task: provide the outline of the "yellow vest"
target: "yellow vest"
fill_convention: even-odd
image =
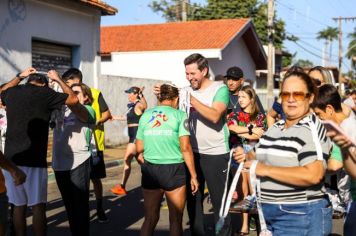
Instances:
[[[101,125],[97,125],[94,130],[94,136],[98,152],[99,151],[104,151],[105,147],[104,127],[104,125],[103,124],[99,124]],[[96,116],[96,120],[98,120],[100,119],[102,115],[101,116],[100,108],[98,100],[100,93],[100,91],[94,88],[91,88],[91,91],[93,99],[92,107],[95,111]]]

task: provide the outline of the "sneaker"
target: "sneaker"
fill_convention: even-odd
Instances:
[[[252,231],[256,231],[257,229],[256,225],[255,218],[251,217],[250,219],[249,226],[249,230]]]
[[[127,191],[120,185],[119,185],[115,186],[115,187],[111,189],[111,192],[116,195],[126,195],[127,193]]]
[[[107,223],[109,222],[109,221],[106,215],[104,210],[102,209],[98,210],[97,209],[97,214],[98,222],[100,223],[104,223],[102,224]]]

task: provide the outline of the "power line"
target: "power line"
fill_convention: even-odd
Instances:
[[[328,25],[327,25],[324,23],[311,17],[304,14],[300,12],[293,7],[291,7],[287,5],[282,3],[278,0],[278,1],[276,0],[277,3],[291,11],[295,12],[304,17],[306,17],[306,18],[311,20],[321,25],[326,26],[330,26]]]

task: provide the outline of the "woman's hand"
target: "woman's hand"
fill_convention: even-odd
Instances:
[[[326,135],[331,138],[333,142],[337,144],[340,148],[348,148],[353,145],[352,144],[351,140],[347,139],[349,138],[344,135],[338,133],[334,131],[328,131]]]
[[[263,163],[259,161],[256,166],[256,172],[255,170],[256,176],[262,177],[266,177],[268,176],[268,172],[270,168],[270,166],[266,165]],[[253,161],[246,161],[244,164],[244,168],[248,170],[250,169],[252,162]]]
[[[191,185],[192,195],[195,195],[198,190],[199,186],[199,182],[198,182],[197,178],[191,178],[190,183]]]
[[[257,135],[260,139],[261,138],[264,132],[264,131],[262,127],[255,127],[253,128],[252,129],[252,133]]]
[[[246,161],[246,153],[245,153],[243,148],[241,147],[236,147],[233,152],[233,156],[234,160],[238,163],[242,163],[242,162]]]

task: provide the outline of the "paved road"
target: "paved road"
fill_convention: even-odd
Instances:
[[[139,166],[135,163],[133,166],[133,171],[128,183],[128,194],[125,196],[118,197],[111,194],[109,189],[118,182],[119,175],[121,179],[122,167],[117,166],[109,168],[107,171],[108,177],[103,181],[104,189],[106,211],[110,221],[108,224],[99,224],[96,219],[95,210],[91,210],[91,235],[98,235],[102,236],[111,235],[120,235],[131,236],[139,234],[139,230],[143,221],[143,200],[140,188],[140,173]],[[61,198],[55,182],[49,182],[47,215],[48,219],[48,235],[52,236],[63,236],[70,235],[68,223]],[[161,217],[156,229],[155,235],[169,235],[169,226],[168,209],[163,201],[161,211]],[[342,220],[334,220],[334,236],[338,235],[342,235]],[[211,206],[205,202],[206,214],[206,218],[211,226],[212,220],[212,216],[209,210]],[[184,215],[184,235],[189,235],[188,224],[187,226],[188,218],[186,212]],[[95,199],[92,195],[90,202],[92,209],[95,209]],[[239,220],[237,215],[233,215],[236,228],[239,224]],[[213,235],[211,227],[207,235]],[[30,226],[31,216],[28,216],[28,223]],[[257,235],[254,231],[249,235]],[[29,235],[33,235],[29,231]]]

